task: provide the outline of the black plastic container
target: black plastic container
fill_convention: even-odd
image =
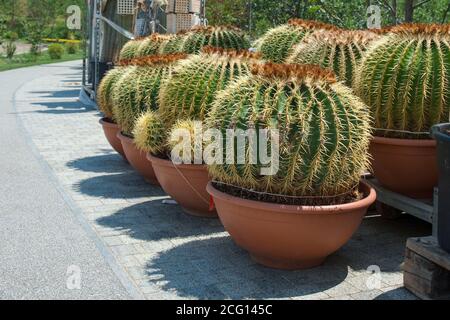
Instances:
[[[438,208],[439,212],[438,217],[438,241],[441,248],[450,253],[450,123],[446,124],[435,125],[432,129],[432,136],[437,142],[438,161],[439,179],[439,197]]]

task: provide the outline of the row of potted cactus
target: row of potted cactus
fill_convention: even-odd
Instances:
[[[250,45],[244,33],[232,27],[207,27],[172,36],[155,35],[130,42],[122,51],[120,64],[106,75],[98,89],[98,103],[105,116],[103,122],[105,133],[112,146],[151,183],[158,184],[190,214],[205,217],[219,216],[225,227],[237,244],[248,250],[255,260],[267,266],[286,269],[308,268],[321,264],[326,257],[344,245],[357,229],[370,205],[376,200],[375,191],[359,179],[370,166],[369,144],[376,174],[382,183],[390,185],[379,172],[401,160],[405,168],[417,152],[405,151],[409,159],[397,158],[395,151],[377,150],[378,136],[409,138],[408,132],[422,132],[449,116],[450,36],[449,26],[440,25],[404,25],[376,32],[340,30],[336,27],[311,21],[292,20],[287,24],[272,30],[254,44],[259,52],[255,54],[248,51]],[[216,130],[217,136],[190,140],[189,149],[182,149],[179,156],[193,161],[198,152],[214,145],[212,157],[227,161],[197,161],[181,164],[172,151],[180,141],[177,132],[187,132],[194,136],[206,129]],[[227,132],[248,132],[256,129],[276,134],[270,138],[252,145],[245,139],[243,149],[237,148],[240,137],[232,135],[231,144]],[[276,152],[277,170],[264,174],[268,164],[260,155]],[[424,162],[421,156],[422,171],[433,173],[432,163]],[[390,163],[379,165],[380,153],[391,157]],[[421,144],[429,140],[413,139]]]

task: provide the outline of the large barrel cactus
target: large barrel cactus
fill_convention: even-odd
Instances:
[[[369,45],[380,38],[377,34],[369,31],[357,31],[339,30],[331,31],[319,30],[309,36],[293,49],[293,53],[286,60],[287,63],[301,64],[313,64],[318,65],[324,68],[329,68],[333,70],[337,76],[339,81],[343,82],[350,87],[352,86],[356,69]]]
[[[192,54],[199,53],[203,47],[210,46],[228,49],[233,49],[237,50],[248,49],[250,48],[250,42],[246,33],[236,27],[228,26],[209,26],[207,27],[194,27],[193,29],[186,33],[181,50],[186,53]]]
[[[136,119],[147,110],[156,110],[158,107],[157,99],[162,79],[169,76],[177,62],[187,56],[183,54],[172,54],[174,55],[156,56],[151,56],[132,60],[127,68],[128,70],[115,85],[113,91],[113,112],[115,118],[125,134],[131,137]]]
[[[205,47],[200,55],[194,55],[180,63],[171,76],[162,86],[160,92],[160,110],[167,125],[170,126],[174,124],[176,120],[181,119],[203,120],[210,109],[216,95],[218,91],[223,89],[227,86],[229,82],[243,75],[249,74],[249,65],[257,61],[258,56],[247,51],[228,50],[224,49],[209,47]]]
[[[127,60],[135,58],[138,50],[144,39],[140,38],[139,39],[131,40],[126,43],[125,44],[122,48],[119,55],[119,59],[122,60]]]
[[[137,51],[136,52],[136,57],[142,57],[156,55],[160,52],[160,49],[163,44],[173,36],[157,34],[152,34],[141,41],[141,43]]]
[[[432,125],[449,120],[450,98],[450,25],[405,24],[392,28],[390,33],[381,40],[375,43],[367,53],[361,63],[354,86],[358,95],[362,98],[371,109],[374,120],[374,126],[377,130],[376,135],[397,138],[429,138],[428,133]]]
[[[286,58],[290,55],[294,46],[298,44],[307,36],[317,30],[336,30],[338,27],[315,21],[296,19],[291,19],[288,23],[274,28],[270,30],[260,39],[255,43],[257,51],[261,52],[263,59],[278,63],[284,62]]]
[[[113,103],[112,94],[114,86],[126,72],[126,68],[119,66],[109,71],[103,78],[98,87],[96,96],[99,109],[103,113],[105,117],[112,121],[114,121],[113,107]]]
[[[357,188],[361,173],[368,167],[368,149],[370,138],[370,117],[366,105],[347,87],[336,80],[335,76],[331,71],[308,65],[289,65],[265,64],[255,66],[252,75],[240,79],[219,94],[207,119],[207,127],[218,129],[222,132],[224,159],[235,160],[209,166],[210,175],[217,181],[249,190],[280,195],[306,197],[325,197],[321,200],[333,200],[328,198],[350,193]],[[265,149],[271,150],[276,140],[271,140],[266,144],[260,142],[251,149],[247,140],[245,151],[240,147],[235,137],[235,143],[227,143],[226,132],[230,130],[267,129],[278,130],[279,140],[279,157],[273,154],[274,159],[279,159],[279,170],[274,170],[273,175],[261,175],[261,168],[265,167],[259,155],[257,161],[251,163],[249,155],[256,150],[259,154],[266,154]],[[238,160],[243,154],[247,155],[243,164],[239,164]],[[234,150],[228,150],[228,145],[235,145]]]

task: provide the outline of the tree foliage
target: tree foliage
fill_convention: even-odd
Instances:
[[[450,22],[450,4],[448,0],[331,0],[223,0],[207,0],[207,8],[206,15],[210,24],[218,24],[229,23],[251,32],[253,36],[259,36],[270,28],[284,23],[291,18],[298,18],[318,20],[336,25],[343,28],[363,29],[367,27],[367,9],[369,5],[378,5],[381,10],[382,25],[385,26],[404,22],[411,18],[409,11],[412,7],[412,21],[417,22],[435,22],[439,23]]]

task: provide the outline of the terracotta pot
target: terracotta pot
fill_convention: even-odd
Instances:
[[[133,139],[125,136],[120,132],[117,135],[117,136],[121,142],[124,152],[130,164],[137,172],[141,174],[148,183],[155,185],[159,185],[158,181],[154,172],[152,164],[146,159],[146,154],[138,149],[135,145]]]
[[[206,166],[202,165],[175,165],[172,161],[161,159],[148,154],[148,159],[152,162],[157,178],[165,192],[178,202],[185,212],[191,215],[201,217],[216,218],[218,213],[214,210],[210,211],[210,197],[206,190],[207,185],[210,180]]]
[[[127,160],[123,149],[121,141],[118,139],[117,135],[120,131],[120,127],[107,118],[103,118],[99,121],[101,125],[102,125],[105,136],[113,149],[121,155],[126,160]]]
[[[414,198],[432,198],[434,189],[438,184],[438,174],[436,148],[436,141],[432,140],[421,140],[395,139],[378,137],[374,137],[370,146],[370,152],[373,158],[372,165],[375,176],[382,186],[392,191]]]
[[[316,207],[282,205],[249,200],[235,197],[219,191],[210,183],[207,187],[207,191],[212,195],[221,221],[226,229],[237,244],[248,251],[253,259],[258,263],[273,268],[291,270],[311,268],[322,264],[326,258],[344,245],[351,237],[359,226],[369,207],[376,199],[376,191],[365,184],[361,183],[360,190],[365,193],[365,198],[357,202],[333,206],[314,206]]]

